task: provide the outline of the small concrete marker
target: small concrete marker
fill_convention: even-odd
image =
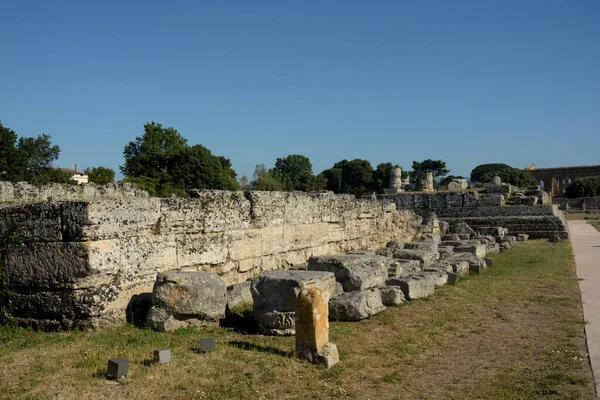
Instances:
[[[448,281],[447,282],[451,284],[455,284],[457,282],[458,278],[458,274],[454,272],[447,272],[448,277]]]
[[[214,350],[215,346],[214,338],[201,338],[200,341],[199,352],[201,353],[205,353]]]
[[[482,268],[481,265],[477,264],[478,265],[472,264],[470,264],[469,267],[469,271],[472,272],[479,274],[482,272]]]
[[[486,257],[485,260],[486,265],[489,266],[493,266],[494,262],[494,259],[492,258]]]
[[[113,358],[108,361],[107,374],[110,378],[117,379],[127,375],[128,373],[129,362],[125,359],[118,357],[120,358]]]
[[[162,364],[167,364],[171,362],[172,358],[172,353],[170,349],[159,349],[154,351],[154,362]]]

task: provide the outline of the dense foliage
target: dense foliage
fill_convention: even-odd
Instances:
[[[600,196],[600,176],[596,176],[594,177],[585,177],[576,179],[567,186],[565,190],[565,197],[570,198],[587,197],[591,197]]]
[[[471,173],[471,181],[478,183],[486,183],[491,182],[495,176],[499,176],[503,182],[520,187],[525,187],[539,184],[531,175],[528,171],[514,168],[506,164],[498,163],[492,163],[490,164],[482,164],[473,169]]]
[[[114,182],[115,172],[110,168],[101,166],[99,167],[86,168],[85,172],[88,176],[88,182],[97,184],[102,185]]]
[[[327,181],[323,175],[313,175],[312,170],[312,165],[308,157],[297,154],[293,154],[283,158],[277,158],[273,169],[268,169],[262,164],[257,165],[253,176],[253,180],[249,183],[249,188],[256,190],[276,191],[280,190],[291,191],[319,191],[325,189]]]
[[[168,196],[173,194],[185,197],[187,189],[215,189],[234,190],[239,188],[235,172],[231,167],[231,161],[225,157],[213,155],[210,150],[201,145],[188,146],[186,139],[181,136],[178,131],[171,127],[165,128],[160,124],[153,122],[144,125],[144,134],[125,146],[124,152],[125,164],[119,168],[128,181],[136,183],[139,187],[159,196]]]
[[[420,185],[420,181],[424,178],[427,172],[431,172],[434,179],[437,177],[441,177],[447,175],[450,171],[446,166],[446,162],[439,160],[427,159],[421,162],[413,161],[412,167],[412,171],[410,175],[410,180],[411,184],[414,189],[419,189]],[[433,184],[436,185],[436,182]]]
[[[35,185],[40,185],[54,182],[61,183],[77,184],[71,178],[69,174],[63,172],[52,168],[52,163],[59,158],[60,148],[56,145],[52,145],[50,136],[46,134],[41,134],[35,138],[25,137],[18,138],[16,132],[0,123],[0,180],[15,182],[22,181],[26,181]]]

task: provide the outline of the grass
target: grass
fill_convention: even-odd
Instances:
[[[595,394],[586,353],[580,297],[569,242],[528,241],[496,256],[494,266],[477,275],[468,276],[454,286],[446,285],[430,298],[391,308],[367,320],[355,323],[331,323],[330,340],[339,347],[341,362],[330,370],[293,358],[294,338],[242,334],[223,328],[186,329],[171,333],[157,333],[125,325],[92,332],[43,333],[21,328],[0,327],[0,397],[40,399],[53,398],[82,398],[265,399],[375,399],[593,399]],[[107,359],[118,356],[130,359],[130,376],[116,382],[104,379]],[[170,365],[156,365],[151,362],[153,349],[172,348],[173,360]],[[213,336],[217,341],[216,351],[205,354],[196,353],[199,337]]]
[[[600,220],[600,213],[582,212],[578,212],[576,213],[566,213],[566,216],[565,214],[567,220],[581,220],[585,219],[592,220]]]

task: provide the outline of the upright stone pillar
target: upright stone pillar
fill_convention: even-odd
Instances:
[[[327,369],[339,362],[339,356],[336,345],[328,341],[329,323],[328,317],[329,311],[329,298],[328,293],[324,293],[322,289],[318,288],[310,288],[301,290],[298,297],[295,320],[296,342],[296,355],[300,358],[306,359],[313,363],[323,363]]]
[[[423,180],[421,180],[421,191],[428,192],[432,192],[434,191],[433,180],[433,176],[432,172],[427,172]]]
[[[394,194],[404,192],[402,188],[403,184],[402,179],[402,171],[400,167],[395,167],[391,172],[390,182],[390,186],[388,189],[384,189],[385,194]]]

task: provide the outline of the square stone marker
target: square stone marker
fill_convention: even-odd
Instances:
[[[161,364],[167,364],[171,362],[172,358],[172,353],[170,349],[159,349],[154,351],[154,361]]]
[[[215,345],[214,338],[201,338],[200,341],[199,352],[203,353],[206,352],[213,351],[215,347]]]
[[[128,373],[129,362],[125,359],[121,358],[113,358],[108,361],[107,375],[112,378],[117,379],[124,376]]]

